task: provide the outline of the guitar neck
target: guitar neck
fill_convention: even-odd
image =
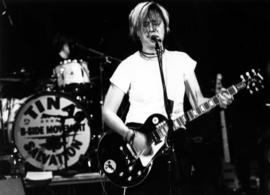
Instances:
[[[193,109],[191,109],[185,113],[185,114],[174,120],[173,119],[174,129],[175,130],[182,127],[186,125],[187,122],[190,122],[202,115],[208,112],[220,104],[219,99],[220,93],[217,94],[204,103]],[[240,90],[245,88],[246,86],[246,84],[244,82],[240,82],[235,85],[233,85],[225,90],[231,95],[234,95],[238,93]]]

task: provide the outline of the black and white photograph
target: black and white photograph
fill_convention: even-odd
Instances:
[[[0,195],[138,195],[270,195],[270,1],[264,0],[79,0],[1,0],[0,7]]]

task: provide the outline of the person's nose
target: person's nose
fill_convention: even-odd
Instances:
[[[151,32],[155,32],[156,30],[156,26],[154,25],[150,22],[149,25],[149,31]]]

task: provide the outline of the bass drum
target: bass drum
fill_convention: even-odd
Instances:
[[[14,142],[19,152],[27,163],[41,170],[47,170],[54,171],[61,170],[76,164],[87,151],[90,145],[91,131],[89,122],[87,116],[87,114],[79,103],[68,96],[61,93],[46,92],[44,93],[34,95],[27,100],[24,105],[22,105],[16,116],[13,130]]]

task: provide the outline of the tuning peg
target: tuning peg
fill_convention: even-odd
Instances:
[[[240,75],[240,77],[243,83],[244,82],[246,81],[243,75]]]
[[[254,69],[254,74],[255,72],[258,79],[258,83],[259,83],[261,88],[264,89],[264,87],[263,82],[264,78],[260,73],[259,71],[261,70],[258,70],[257,74]]]
[[[254,76],[258,74],[257,73],[253,68],[251,71],[252,72]]]
[[[220,73],[217,74],[217,79],[220,80],[222,79],[222,74]]]
[[[259,73],[257,73],[257,76],[262,80],[264,80],[263,76]]]
[[[246,72],[246,75],[249,80],[251,77],[249,72]]]

